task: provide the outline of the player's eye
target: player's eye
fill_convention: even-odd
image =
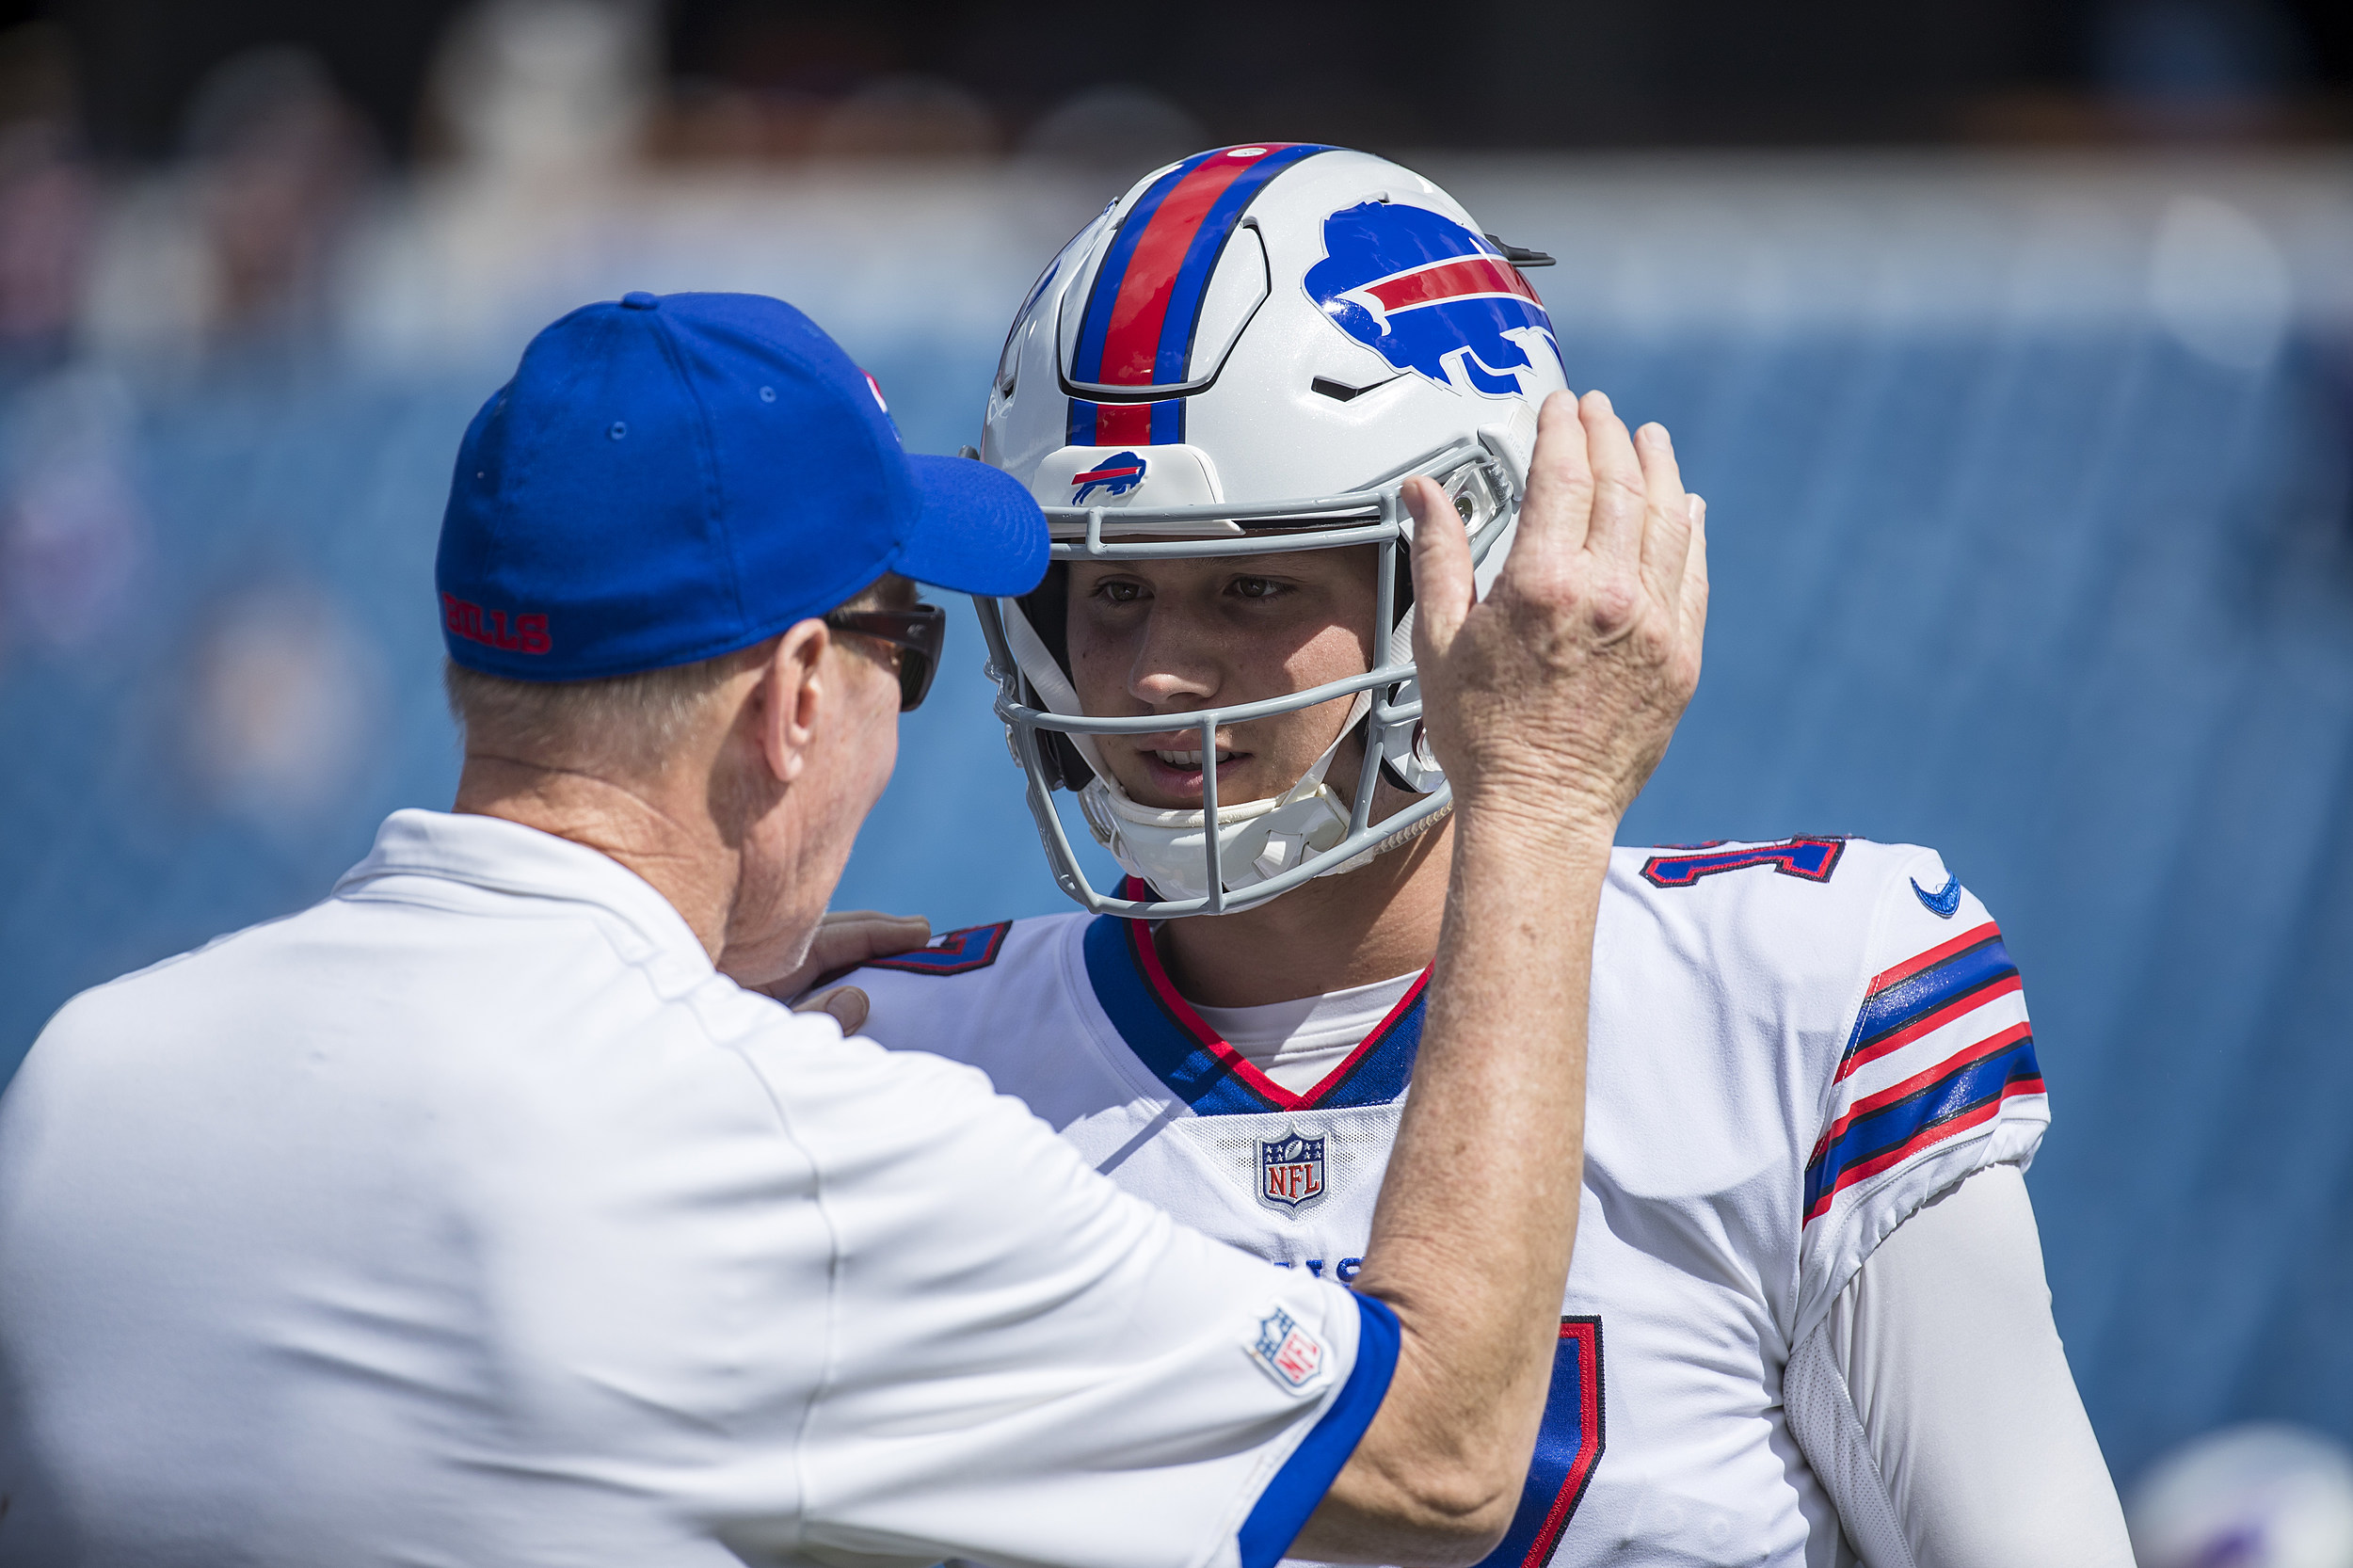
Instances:
[[[1128,580],[1107,579],[1097,584],[1095,593],[1110,603],[1124,604],[1137,602],[1145,596],[1142,584]]]
[[[1239,597],[1247,600],[1261,600],[1277,597],[1285,591],[1286,585],[1274,579],[1260,577],[1243,576],[1232,580],[1229,590]]]

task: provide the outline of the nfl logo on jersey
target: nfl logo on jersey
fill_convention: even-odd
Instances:
[[[1315,1376],[1323,1359],[1323,1347],[1318,1339],[1298,1325],[1290,1315],[1277,1307],[1259,1321],[1255,1340],[1248,1346],[1253,1358],[1280,1384],[1294,1391],[1305,1387]]]
[[[1273,1140],[1260,1140],[1260,1166],[1259,1201],[1269,1207],[1295,1213],[1321,1201],[1325,1193],[1324,1170],[1324,1137],[1306,1138],[1293,1129]]]

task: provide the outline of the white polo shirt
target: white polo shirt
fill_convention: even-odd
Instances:
[[[1078,1568],[1263,1567],[1278,1559],[1371,1419],[1395,1362],[1395,1320],[1376,1303],[1206,1240],[1116,1189],[975,1070],[853,1039],[719,977],[682,918],[647,883],[598,853],[500,820],[403,810],[325,903],[82,995],[53,1019],[0,1105],[0,1560],[165,1567],[171,1564],[928,1564],[949,1556]]]

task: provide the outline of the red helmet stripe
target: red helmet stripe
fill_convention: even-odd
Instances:
[[[1100,374],[1101,385],[1152,385],[1158,347],[1177,273],[1203,220],[1226,187],[1259,160],[1258,158],[1211,157],[1183,176],[1152,215],[1133,254],[1112,307]],[[1272,145],[1258,154],[1277,150]]]

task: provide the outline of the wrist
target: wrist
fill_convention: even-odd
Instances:
[[[1570,769],[1508,769],[1490,766],[1448,776],[1456,814],[1508,835],[1561,836],[1612,844],[1626,804],[1606,783],[1582,780]]]
[[[1605,868],[1614,845],[1620,817],[1614,803],[1572,796],[1565,799],[1557,788],[1541,792],[1522,792],[1491,785],[1475,791],[1456,792],[1454,802],[1455,854],[1506,857],[1515,862],[1569,867],[1585,864]]]

